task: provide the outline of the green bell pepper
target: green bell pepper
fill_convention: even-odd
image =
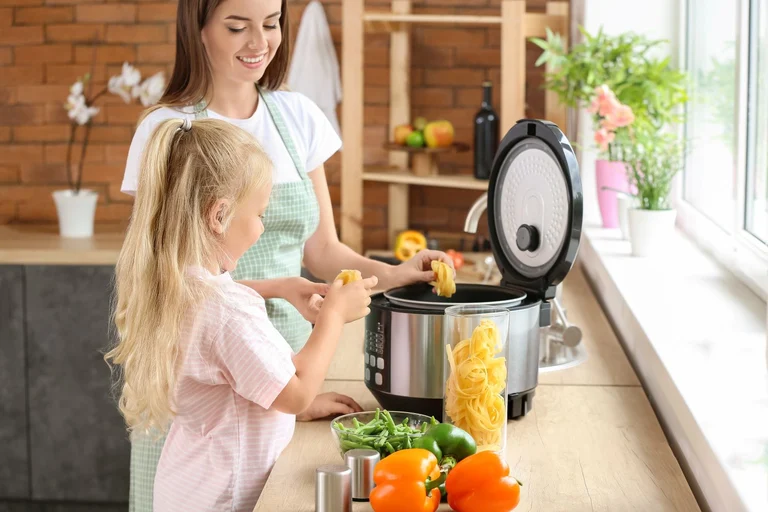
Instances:
[[[440,423],[430,427],[423,435],[415,440],[413,444],[413,448],[422,448],[428,450],[436,456],[441,466],[441,469],[446,472],[453,468],[457,462],[467,457],[476,453],[477,448],[475,440],[465,431],[453,425],[446,423]]]

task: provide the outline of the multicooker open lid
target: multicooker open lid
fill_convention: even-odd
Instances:
[[[554,289],[565,277],[572,267],[577,255],[582,228],[583,212],[583,194],[578,165],[573,149],[565,136],[555,124],[545,121],[524,119],[516,123],[503,138],[495,157],[489,182],[487,215],[492,251],[502,273],[502,285],[518,287],[545,299],[554,298]]]

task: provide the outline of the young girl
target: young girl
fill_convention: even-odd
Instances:
[[[119,405],[131,433],[168,432],[154,482],[154,510],[226,510],[251,512],[275,461],[292,436],[296,415],[305,410],[316,396],[326,374],[344,323],[366,316],[376,276],[342,286],[340,281],[333,282],[323,302],[314,328],[303,348],[296,355],[269,320],[263,298],[249,287],[236,283],[230,275],[241,257],[263,234],[262,218],[270,200],[272,164],[253,137],[230,123],[213,119],[195,121],[172,119],[160,122],[150,138],[148,151],[144,155],[133,214],[116,268],[115,322],[120,342],[105,357],[120,368],[122,389]]]
[[[232,277],[264,296],[268,317],[292,350],[299,351],[307,342],[317,313],[310,303],[315,294],[324,294],[326,285],[312,282],[301,277],[302,266],[321,281],[330,282],[343,269],[358,269],[365,275],[377,275],[381,290],[435,279],[430,263],[437,259],[453,266],[452,259],[441,251],[423,250],[409,261],[393,266],[365,257],[344,244],[338,239],[324,163],[341,148],[341,141],[323,112],[304,95],[282,89],[289,66],[289,10],[287,0],[178,0],[174,67],[166,90],[157,107],[148,112],[136,129],[128,154],[122,190],[141,199],[137,186],[144,171],[140,163],[155,127],[164,120],[214,118],[237,126],[253,135],[273,162],[272,191],[264,222],[267,231],[259,241],[246,251]],[[129,512],[151,512],[152,482],[163,442],[162,437],[153,442],[148,436],[135,436],[132,441]],[[360,406],[350,397],[334,393],[322,393],[297,420],[311,420],[360,410]]]

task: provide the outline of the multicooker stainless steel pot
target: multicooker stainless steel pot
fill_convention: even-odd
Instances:
[[[540,329],[550,325],[551,305],[557,286],[571,269],[577,255],[582,223],[582,189],[575,155],[565,135],[551,122],[521,119],[504,137],[495,156],[487,195],[483,195],[470,210],[464,231],[474,232],[481,214],[486,208],[492,251],[502,276],[500,285],[458,284],[456,292],[451,298],[436,297],[430,285],[417,285],[393,289],[373,296],[365,330],[365,383],[382,407],[392,410],[407,410],[442,417],[443,405],[444,365],[443,314],[446,306],[460,304],[491,304],[508,308],[511,316],[507,345],[508,395],[508,415],[510,419],[524,416],[530,409],[538,381]]]

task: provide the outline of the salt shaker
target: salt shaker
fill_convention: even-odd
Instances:
[[[370,449],[353,449],[346,452],[344,456],[346,464],[352,470],[352,499],[355,501],[367,501],[374,486],[374,471],[375,465],[380,461],[380,455],[378,451]]]
[[[342,465],[324,465],[316,468],[315,512],[351,512],[352,508],[351,489],[351,481],[352,471],[348,466]]]

